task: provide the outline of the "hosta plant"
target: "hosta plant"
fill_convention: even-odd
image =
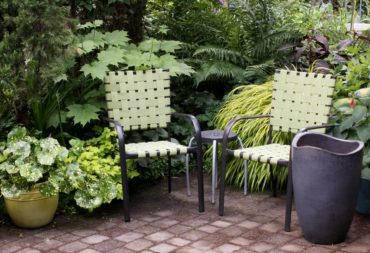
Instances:
[[[34,188],[37,187],[43,195],[50,196],[56,195],[59,192],[70,192],[73,188],[72,182],[70,177],[77,178],[82,176],[79,169],[78,164],[65,162],[68,155],[68,150],[64,147],[60,145],[56,139],[50,137],[42,139],[35,138],[28,135],[25,127],[16,127],[8,134],[6,142],[0,144],[0,184],[1,194],[8,198],[17,197],[20,193],[29,191]]]

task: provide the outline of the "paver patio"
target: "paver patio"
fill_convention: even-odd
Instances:
[[[267,193],[252,193],[245,197],[241,191],[228,188],[226,195],[225,216],[219,217],[217,213],[217,205],[210,205],[210,194],[209,178],[205,179],[206,205],[206,212],[198,213],[196,196],[186,197],[184,178],[173,178],[173,194],[167,194],[166,184],[165,180],[160,184],[148,187],[132,197],[132,221],[128,223],[123,223],[123,213],[121,205],[117,203],[111,205],[99,214],[70,216],[61,214],[57,215],[53,223],[43,228],[30,230],[17,228],[9,222],[0,225],[0,253],[19,252],[26,253],[48,252],[52,253],[63,252],[78,252],[85,253],[108,252],[190,252],[194,253],[201,252],[245,252],[272,252],[276,253],[291,252],[324,253],[330,252],[355,253],[370,252],[370,217],[356,214],[346,241],[340,244],[323,246],[312,244],[304,240],[295,213],[293,213],[292,232],[288,233],[283,231],[285,201],[284,196],[273,198]]]

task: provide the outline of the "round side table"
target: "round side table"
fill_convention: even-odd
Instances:
[[[213,152],[212,167],[212,181],[211,186],[212,190],[211,197],[211,203],[214,204],[215,202],[215,190],[216,192],[218,174],[217,170],[218,164],[217,166],[218,143],[222,143],[224,131],[220,130],[207,130],[201,132],[201,138],[204,143],[212,143]],[[186,154],[185,165],[186,174],[187,194],[189,197],[191,194],[190,184],[189,169],[189,154]],[[236,133],[231,132],[228,137],[228,141],[238,140],[239,145],[243,150],[244,146],[242,140],[238,137]],[[247,162],[245,159],[244,164],[244,195],[248,194],[247,193]],[[195,137],[192,137],[189,142],[188,147],[191,147]]]

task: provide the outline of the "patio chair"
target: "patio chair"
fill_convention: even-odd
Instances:
[[[272,143],[272,131],[279,131],[297,133],[300,129],[305,128],[305,130],[318,129],[318,131],[325,131],[322,128],[332,127],[332,125],[327,125],[335,81],[331,75],[327,75],[294,71],[278,70],[274,77],[271,114],[267,115],[239,116],[233,119],[226,128],[223,135],[221,174],[219,201],[219,215],[224,215],[224,200],[226,167],[227,159],[232,157],[255,161],[269,164],[269,171],[271,175],[273,192],[273,196],[276,196],[276,185],[271,165],[279,165],[288,166],[288,173],[287,198],[285,224],[285,230],[290,231],[292,196],[293,192],[292,188],[290,154],[290,145],[276,144]],[[270,117],[269,137],[268,144],[265,145],[234,150],[227,148],[227,139],[235,123],[241,120],[249,120]]]
[[[130,221],[129,194],[126,159],[130,159],[168,156],[168,192],[171,193],[171,156],[192,153],[196,154],[197,160],[198,192],[198,206],[199,212],[204,212],[203,174],[201,133],[199,123],[195,117],[191,115],[179,113],[171,113],[170,104],[170,76],[168,71],[158,69],[146,71],[128,71],[108,72],[105,79],[106,96],[109,119],[116,129],[118,136],[123,193],[124,211],[124,219],[126,222]],[[125,143],[124,131],[143,130],[157,128],[167,128],[171,119],[171,115],[188,118],[192,123],[195,131],[195,135],[197,145],[193,147],[184,146],[170,141],[170,133],[167,140],[149,142],[131,143]]]

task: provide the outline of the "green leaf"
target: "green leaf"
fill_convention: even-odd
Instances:
[[[74,198],[76,202],[77,205],[83,208],[90,209],[92,209],[100,206],[103,202],[101,197],[99,196],[93,196],[88,193],[89,192],[79,190],[77,191],[76,192]]]
[[[58,194],[60,187],[59,189],[59,184],[53,184],[50,180],[50,176],[48,180],[48,181],[41,184],[40,183],[39,189],[40,193],[44,196],[50,197],[51,196],[56,196]]]
[[[117,197],[117,193],[116,188],[114,181],[110,180],[109,180],[106,178],[104,178],[104,179],[100,181],[100,185],[99,189],[100,189],[99,195],[101,196],[104,203],[110,203],[113,199]]]
[[[54,81],[53,79],[54,83],[57,83],[61,81],[67,81],[68,79],[67,75],[65,74],[61,74],[63,75],[60,75],[55,78],[54,77]]]
[[[11,143],[10,144],[6,150],[4,150],[4,153],[5,155],[12,154],[14,155],[14,158],[20,161],[23,160],[29,156],[31,152],[31,146],[28,142],[24,141],[17,141],[19,142]]]
[[[182,43],[178,41],[172,41],[168,40],[166,41],[162,41],[160,45],[160,50],[162,50],[168,53],[174,53],[175,51],[176,50],[181,48],[181,45]]]
[[[16,166],[12,164],[7,163],[9,162],[5,162],[1,164],[0,165],[0,171],[5,172],[10,174],[14,174],[19,172],[19,168]]]
[[[127,63],[128,67],[136,67],[144,65],[147,65],[148,61],[149,58],[147,54],[144,54],[137,50],[131,50],[125,55],[126,61],[126,65]]]
[[[79,164],[75,162],[74,163],[68,164],[65,175],[68,180],[68,181],[74,188],[78,188],[80,185],[86,183],[84,182],[85,180],[86,174],[79,168]]]
[[[10,142],[14,142],[22,139],[26,136],[27,132],[26,128],[24,127],[17,127],[13,129],[8,133],[7,138],[8,143]]]
[[[115,30],[117,31],[109,32],[105,33],[104,37],[107,42],[111,45],[119,46],[123,46],[126,45],[129,40],[127,33],[128,32],[123,31],[119,31]]]
[[[107,63],[100,61],[95,61],[90,64],[86,64],[83,66],[82,66],[81,70],[84,74],[86,76],[92,75],[91,76],[93,79],[98,78],[96,79],[104,80],[106,73],[109,70],[107,65],[108,65]]]
[[[94,49],[98,47],[95,43],[94,41],[88,40],[83,42],[78,46],[78,47],[83,50],[84,53],[88,53],[93,51]]]
[[[36,182],[43,177],[43,168],[34,163],[27,163],[20,167],[19,171],[21,176],[27,180],[27,182]]]
[[[66,114],[68,114],[64,111],[60,111],[60,121],[59,119],[59,115],[57,111],[56,112],[52,114],[49,118],[47,123],[47,127],[52,127],[57,128],[61,122],[61,124],[62,124],[66,122]]]
[[[94,119],[98,119],[98,114],[96,113],[100,111],[100,109],[90,104],[86,104],[80,105],[82,104],[74,104],[67,107],[68,110],[67,117],[72,117],[75,123],[76,124],[80,123],[83,127],[84,126],[89,122]]]
[[[340,124],[339,130],[342,132],[352,127],[354,123],[353,117],[352,116],[348,116],[350,117],[345,118]]]
[[[114,47],[109,47],[108,49],[99,53],[98,56],[99,61],[101,61],[107,64],[108,65],[112,65],[117,66],[119,62],[120,63],[124,63],[125,61],[124,57],[125,53],[125,50],[120,48]]]
[[[168,64],[163,65],[162,67],[165,69],[167,69],[167,67],[170,71],[170,75],[173,76],[178,76],[182,74],[185,75],[190,76],[194,71],[192,67],[184,63],[180,62],[176,61],[178,62],[174,62],[170,67]]]
[[[101,47],[103,47],[106,43],[105,39],[105,35],[98,31],[94,30],[84,36],[83,39],[83,41],[91,41],[95,44],[96,48]]]
[[[145,40],[138,45],[139,50],[149,52],[154,53],[159,51],[161,47],[161,42],[159,40],[153,39],[147,39],[149,40]]]
[[[7,182],[2,183],[1,188],[1,192],[3,196],[9,198],[13,198],[19,196],[19,194],[25,191],[26,189],[18,187],[21,185],[11,184],[10,182],[6,181]]]
[[[370,138],[370,123],[368,124],[366,124],[356,128],[357,136],[358,134],[359,139],[365,143],[367,143],[367,142]]]
[[[58,157],[62,158],[60,160],[65,158],[68,154],[68,151],[63,147],[61,147],[56,139],[49,137],[44,139],[40,140],[40,149],[36,149],[35,151],[37,152],[36,154],[38,162],[42,165],[46,165],[49,166],[54,164],[56,158]]]
[[[352,116],[353,117],[353,121],[356,123],[360,121],[365,117],[366,117],[367,112],[367,108],[366,107],[361,105],[357,105],[354,109]]]

